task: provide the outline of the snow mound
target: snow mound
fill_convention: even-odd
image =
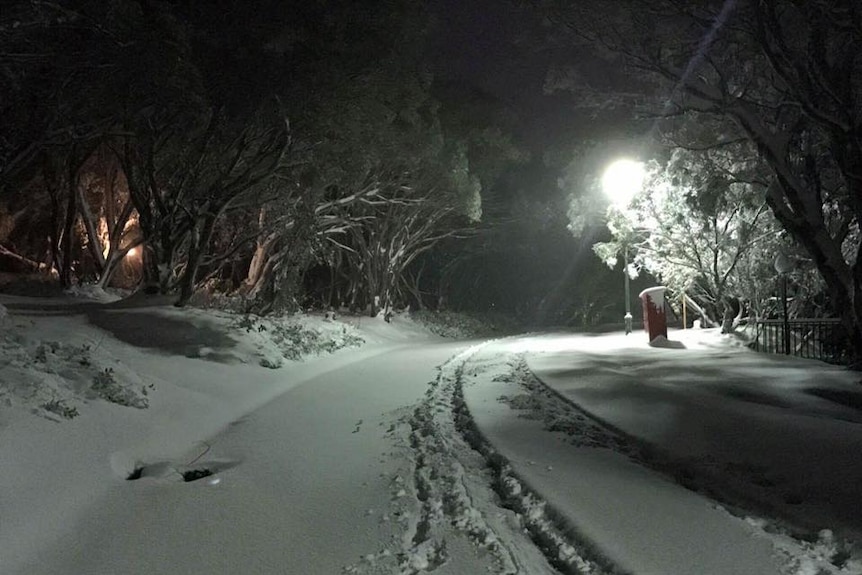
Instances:
[[[93,284],[80,284],[64,290],[65,294],[78,298],[107,303],[117,301],[122,298],[118,295],[110,293],[101,287]]]

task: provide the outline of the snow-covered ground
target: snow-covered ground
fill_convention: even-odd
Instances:
[[[81,295],[60,301],[2,297],[11,314],[0,308],[0,574],[244,573],[471,573],[859,574],[862,506],[862,415],[857,374],[806,361],[756,355],[729,338],[707,331],[671,334],[685,349],[652,349],[637,336],[552,334],[478,342],[456,342],[439,338],[408,319],[296,317],[287,322],[243,318],[219,312],[174,308],[149,299],[81,303]]]
[[[509,369],[502,369],[497,360],[477,354],[472,361],[494,365],[490,385],[486,376],[463,388],[473,421],[519,479],[542,497],[561,527],[592,548],[586,555],[605,560],[610,569],[633,573],[791,573],[795,574],[862,573],[859,544],[862,539],[862,461],[856,456],[862,447],[862,396],[858,374],[806,360],[754,354],[733,338],[710,330],[671,333],[675,345],[664,349],[647,346],[644,334],[586,336],[565,334],[509,339],[492,351],[497,359],[504,348],[511,352]]]

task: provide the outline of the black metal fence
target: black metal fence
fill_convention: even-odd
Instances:
[[[850,348],[848,336],[840,320],[835,318],[820,318],[818,319],[794,319],[786,321],[779,319],[755,320],[756,336],[753,347],[757,351],[769,353],[787,354],[799,357],[814,359],[837,364],[848,364],[850,359]]]

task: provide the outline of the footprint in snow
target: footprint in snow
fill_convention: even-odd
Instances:
[[[111,455],[110,460],[111,466],[116,475],[128,481],[134,481],[144,478],[170,482],[180,481],[189,483],[194,482],[207,478],[207,483],[214,486],[222,480],[214,476],[218,473],[236,466],[241,462],[235,460],[206,458],[211,446],[203,441],[193,447],[184,457],[177,460],[164,460],[145,463],[130,455],[122,452],[117,452]]]

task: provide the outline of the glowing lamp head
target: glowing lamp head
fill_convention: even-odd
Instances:
[[[624,207],[628,205],[636,194],[641,190],[645,176],[645,168],[642,162],[629,159],[622,159],[614,162],[607,167],[602,178],[602,187],[604,192],[617,207]]]

